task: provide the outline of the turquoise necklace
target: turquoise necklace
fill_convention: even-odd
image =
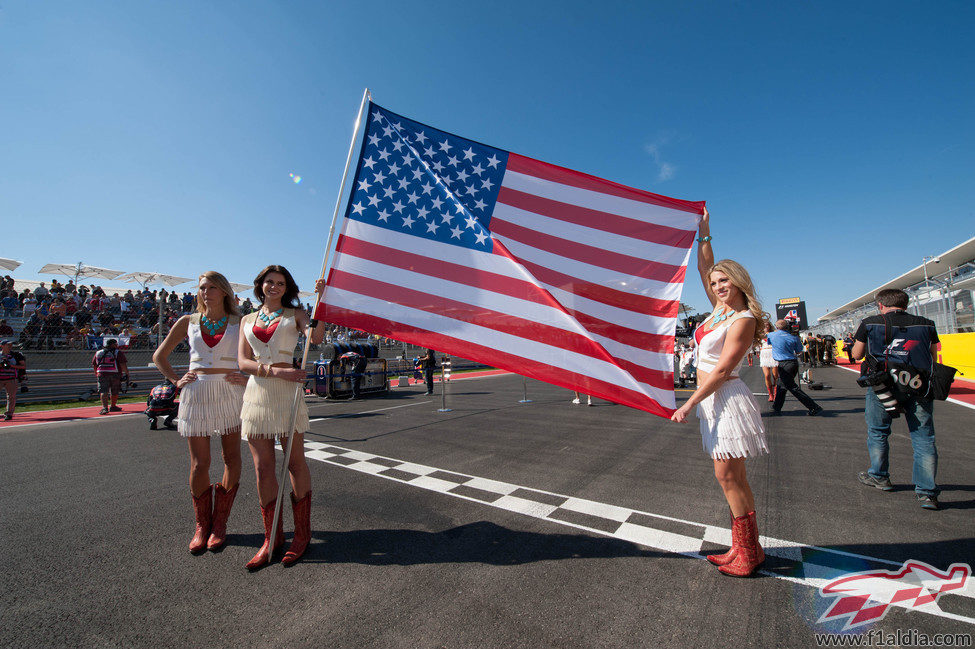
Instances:
[[[258,312],[258,317],[264,324],[264,328],[266,328],[275,320],[283,314],[283,308],[273,312],[269,315],[265,314],[262,310]]]
[[[726,311],[722,308],[721,312],[716,312],[712,317],[712,326],[713,326],[727,319],[733,312],[733,310]]]
[[[210,336],[214,336],[228,321],[228,316],[226,315],[219,320],[215,322],[211,320],[203,313],[201,316],[201,324],[207,331]]]

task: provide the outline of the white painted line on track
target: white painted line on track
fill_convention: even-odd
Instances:
[[[964,402],[954,398],[949,397],[946,401],[971,409],[975,410],[975,405]],[[841,369],[858,373],[858,375],[860,370],[844,366],[836,365]]]
[[[601,535],[629,541],[653,549],[703,560],[704,542],[730,544],[730,530],[714,526],[559,494],[349,449],[321,442],[306,441],[306,457],[338,467],[353,470],[449,496]],[[776,558],[774,569],[759,571],[764,575],[818,589],[831,580],[850,573],[870,569],[888,569],[902,566],[900,562],[763,536],[761,542],[767,555]],[[889,605],[975,625],[975,618],[944,611],[934,602],[922,609],[912,608],[906,600]],[[940,596],[944,598],[966,597],[975,599],[975,588]]]

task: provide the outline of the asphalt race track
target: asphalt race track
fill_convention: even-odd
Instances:
[[[303,561],[288,570],[277,563],[250,575],[243,567],[263,539],[251,461],[245,448],[241,488],[230,521],[228,546],[220,553],[193,557],[186,550],[192,528],[185,442],[173,431],[149,431],[143,415],[125,415],[0,429],[0,526],[4,559],[0,565],[0,646],[255,647],[815,647],[815,633],[840,630],[848,617],[818,622],[836,599],[819,595],[820,585],[853,571],[896,570],[909,559],[944,570],[952,563],[975,564],[975,411],[949,402],[935,405],[942,511],[923,511],[915,502],[911,480],[911,450],[904,420],[896,421],[890,458],[894,493],[860,486],[855,475],[867,467],[861,391],[850,372],[830,367],[815,375],[833,389],[811,393],[828,411],[809,418],[790,395],[784,417],[766,418],[772,455],[748,463],[768,558],[762,573],[753,579],[726,578],[700,557],[729,535],[728,513],[701,445],[696,418],[683,426],[608,402],[576,406],[569,391],[529,381],[529,403],[521,404],[523,379],[508,375],[452,381],[447,387],[450,412],[439,413],[440,399],[423,396],[423,385],[394,390],[388,397],[338,403],[310,399],[312,422],[306,446],[313,483],[313,543]],[[975,633],[975,577],[964,587],[912,608],[911,600],[889,608],[884,618],[846,632]],[[744,368],[743,377],[756,393],[763,390],[759,368]],[[221,470],[215,444],[214,481]]]

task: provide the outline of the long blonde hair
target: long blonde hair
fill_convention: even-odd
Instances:
[[[761,303],[756,294],[755,287],[747,270],[739,263],[730,259],[722,259],[715,263],[708,271],[708,279],[714,271],[723,272],[730,280],[732,284],[742,292],[748,309],[755,318],[756,324],[753,339],[753,344],[761,344],[767,334],[766,329],[770,324],[769,314],[763,311]]]
[[[200,282],[205,279],[216,285],[220,290],[224,292],[224,308],[228,315],[240,316],[240,312],[237,303],[236,297],[228,280],[221,273],[214,271],[206,271],[199,276],[198,281],[198,288]],[[197,312],[205,315],[205,309],[204,305],[197,294]]]

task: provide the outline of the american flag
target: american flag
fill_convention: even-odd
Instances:
[[[535,160],[453,135],[371,104],[354,183],[323,299],[316,308],[316,318],[428,347],[667,417],[674,410],[673,357],[676,318],[688,258],[704,203],[669,198]]]

